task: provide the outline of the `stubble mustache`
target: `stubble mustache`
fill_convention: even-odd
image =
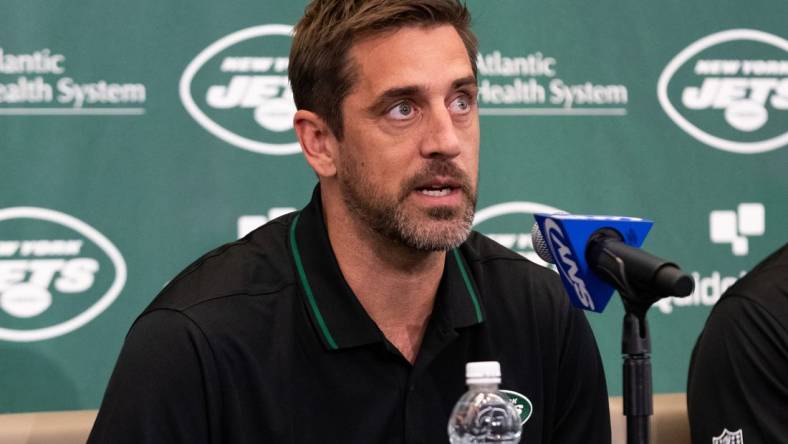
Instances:
[[[475,208],[477,198],[477,194],[471,183],[471,179],[468,174],[451,161],[443,159],[430,159],[426,165],[402,184],[398,198],[400,203],[404,202],[410,194],[414,190],[437,177],[443,177],[451,179],[464,195],[467,201]]]

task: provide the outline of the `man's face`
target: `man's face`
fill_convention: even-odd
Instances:
[[[407,27],[357,42],[349,53],[357,73],[353,88],[342,104],[344,132],[337,161],[337,174],[343,199],[350,210],[364,223],[383,236],[412,248],[428,251],[452,249],[463,242],[470,231],[476,199],[479,139],[479,132],[476,83],[466,49],[454,28],[447,25],[431,27]]]

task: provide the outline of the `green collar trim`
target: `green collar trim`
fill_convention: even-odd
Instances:
[[[294,259],[299,278],[306,295],[309,305],[321,331],[327,343],[332,350],[339,349],[327,326],[323,317],[317,305],[313,292],[306,275],[296,239],[296,227],[301,214],[300,211],[292,221],[290,232],[290,246]]]
[[[294,218],[291,224],[289,235],[290,245],[299,279],[306,295],[309,306],[318,325],[319,329],[330,349],[335,350],[339,348],[328,327],[315,299],[314,293],[307,277],[296,238],[296,228],[301,215],[300,211]],[[477,294],[474,288],[465,265],[457,249],[453,249],[452,252],[467,291],[473,305],[477,322],[482,322],[484,318],[481,309]]]
[[[472,284],[468,273],[457,249],[453,249],[452,252],[461,274],[465,285],[474,307],[477,322],[482,322],[484,318],[482,314],[481,309],[476,292]]]

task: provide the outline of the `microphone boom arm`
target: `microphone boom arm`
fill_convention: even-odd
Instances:
[[[606,279],[619,291],[626,305],[630,305],[633,312],[644,312],[657,300],[669,296],[687,296],[693,291],[694,281],[679,269],[676,264],[624,243],[620,234],[613,229],[605,228],[597,231],[589,239],[586,254],[587,261],[596,273]]]
[[[626,416],[627,444],[648,444],[650,432],[649,420],[653,412],[653,393],[650,354],[650,337],[646,315],[650,306],[659,299],[672,295],[685,296],[691,293],[694,283],[677,265],[625,244],[616,230],[602,228],[590,237],[586,254],[588,263],[619,291],[626,311],[622,334],[624,415]]]

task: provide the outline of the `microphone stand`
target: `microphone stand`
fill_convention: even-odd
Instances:
[[[611,284],[620,292],[625,308],[622,336],[623,372],[623,409],[627,421],[627,444],[649,444],[650,432],[650,418],[653,413],[653,404],[650,337],[646,315],[652,304],[662,298],[670,295],[687,296],[692,292],[694,284],[691,278],[683,273],[675,264],[626,245],[621,234],[612,228],[600,228],[593,233],[588,241],[585,256],[594,273]],[[635,285],[630,285],[629,275]]]
[[[635,303],[620,290],[626,311],[623,322],[622,340],[623,368],[623,411],[626,418],[627,444],[649,444],[650,426],[650,418],[653,412],[652,376],[650,354],[650,336],[646,316],[646,312],[650,305]]]
[[[650,418],[653,413],[653,404],[650,337],[646,314],[651,305],[662,297],[644,289],[636,289],[628,283],[625,263],[620,258],[604,247],[601,252],[616,264],[615,272],[607,271],[605,273],[621,295],[625,309],[622,336],[623,372],[623,411],[626,418],[627,444],[649,444],[650,432]]]

